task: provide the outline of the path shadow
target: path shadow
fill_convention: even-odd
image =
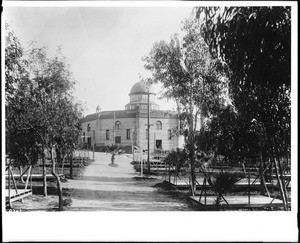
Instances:
[[[76,178],[77,180],[88,181],[92,181],[101,182],[99,181],[106,182],[119,182],[123,183],[127,182],[131,182],[136,181],[131,178],[121,177],[111,177],[95,176],[85,176]]]

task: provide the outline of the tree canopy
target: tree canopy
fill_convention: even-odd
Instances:
[[[289,145],[290,129],[290,101],[291,79],[291,19],[290,7],[201,7],[195,9],[196,17],[199,21],[199,27],[201,35],[209,46],[211,54],[222,60],[229,68],[231,72],[229,85],[230,89],[230,94],[234,104],[240,116],[248,120],[248,128],[253,121],[264,128],[259,131],[265,131],[259,135],[265,139],[273,146],[276,141],[282,141],[277,144]]]
[[[290,97],[291,87],[291,7],[197,7],[195,11],[196,17],[199,21],[199,27],[201,35],[209,46],[211,54],[224,62],[228,67],[231,73],[229,80],[230,94],[238,114],[237,125],[239,131],[243,131],[242,127],[245,126],[243,137],[247,138],[246,143],[240,143],[240,149],[246,144],[246,150],[259,157],[260,165],[261,179],[263,183],[262,171],[266,160],[271,160],[275,168],[283,202],[287,211],[287,199],[285,187],[278,174],[282,174],[281,163],[290,159],[290,145],[291,101]],[[233,141],[238,141],[236,137]]]
[[[66,58],[62,55],[60,47],[53,58],[47,57],[47,47],[36,48],[34,44],[27,50],[23,49],[14,33],[6,26],[5,66],[6,82],[6,105],[6,151],[7,155],[16,165],[35,164],[40,157],[44,157],[45,149],[52,155],[53,150],[56,150],[59,162],[65,159],[66,156],[75,150],[80,130],[80,125],[79,120],[81,111],[81,107],[80,103],[76,101],[72,94],[72,90],[75,82],[70,71]],[[55,161],[51,155],[52,163],[52,172],[57,179],[58,187],[60,186],[59,178],[55,172]],[[60,188],[59,187],[60,208],[62,210],[62,196]]]
[[[194,181],[195,157],[195,136],[197,132],[203,124],[204,119],[213,115],[218,108],[226,103],[226,89],[227,81],[226,77],[227,71],[219,60],[213,57],[210,53],[207,45],[202,37],[195,21],[189,20],[185,20],[182,29],[183,33],[181,37],[178,33],[172,36],[170,42],[163,41],[155,42],[149,55],[144,58],[145,63],[145,68],[152,72],[152,77],[149,81],[155,83],[159,82],[163,84],[164,89],[163,96],[176,101],[179,115],[181,123],[179,128],[186,138],[186,146],[191,167],[192,181]]]

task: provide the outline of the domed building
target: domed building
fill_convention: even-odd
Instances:
[[[148,135],[147,131],[148,127],[148,89],[146,85],[142,80],[133,85],[129,94],[130,101],[125,106],[125,110],[101,111],[88,115],[81,120],[82,128],[82,135],[79,142],[86,145],[90,150],[94,145],[95,151],[105,151],[106,145],[111,143],[122,145],[127,153],[132,153],[133,147],[138,147],[139,149],[146,150],[148,146]],[[150,85],[149,90],[150,122],[150,129],[149,133],[150,147],[151,152],[157,149],[170,150],[179,147],[178,137],[173,135],[172,131],[178,126],[178,116],[175,112],[167,110],[160,110],[159,105],[155,102],[156,94]]]

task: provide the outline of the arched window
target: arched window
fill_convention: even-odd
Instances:
[[[90,124],[87,124],[87,132],[90,132],[91,130]]]
[[[162,122],[161,121],[157,121],[156,124],[156,129],[158,130],[162,130]]]
[[[118,130],[119,130],[121,126],[121,122],[120,121],[116,121],[115,124],[115,129]]]

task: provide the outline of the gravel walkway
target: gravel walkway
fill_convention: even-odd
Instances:
[[[160,193],[153,185],[164,180],[158,177],[146,180],[137,180],[133,178],[140,175],[134,171],[133,167],[130,163],[132,160],[130,155],[124,155],[116,156],[115,162],[116,166],[111,166],[110,154],[95,152],[95,161],[86,167],[82,175],[74,180],[68,179],[68,182],[64,183],[63,187],[69,189],[72,202],[65,210],[74,211],[115,211],[119,210],[126,211],[185,211],[192,210],[186,202],[181,199],[176,198]]]

